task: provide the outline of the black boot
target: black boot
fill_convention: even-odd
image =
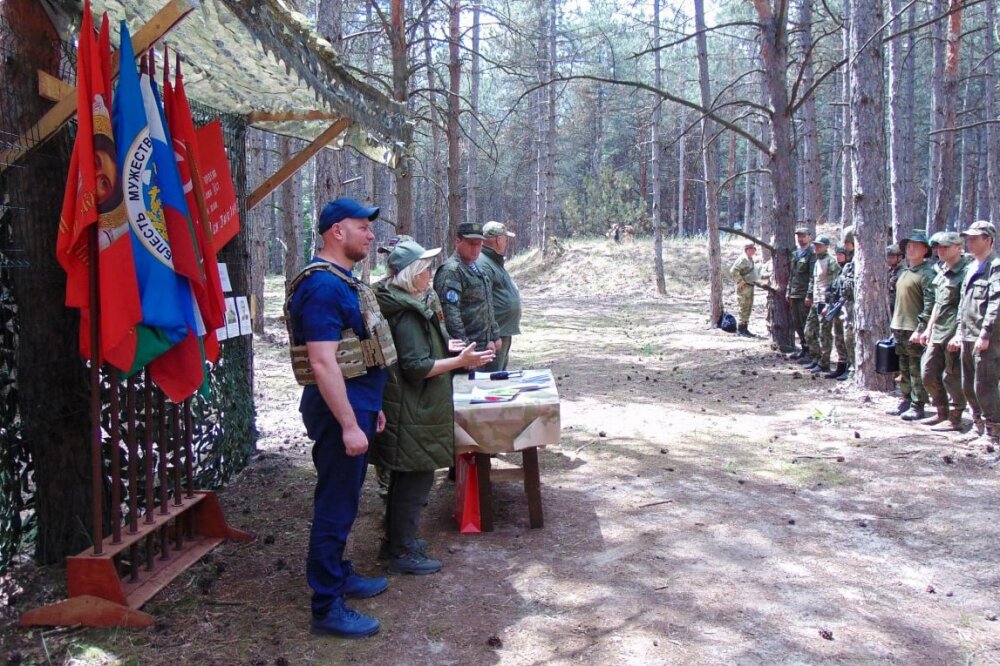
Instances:
[[[820,366],[820,364],[818,360],[814,360],[804,367],[805,372],[806,371],[813,371]]]
[[[906,412],[910,409],[910,400],[902,400],[895,409],[886,410],[886,414],[894,416],[899,416]]]
[[[903,421],[915,421],[925,419],[926,415],[923,403],[912,403],[910,409],[900,415]]]
[[[844,362],[838,362],[835,368],[830,372],[824,375],[825,378],[830,379],[839,379],[841,375],[847,374],[847,364]]]
[[[744,323],[738,325],[737,334],[740,337],[753,337],[748,330],[748,324]]]

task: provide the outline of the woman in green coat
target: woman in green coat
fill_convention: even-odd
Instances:
[[[406,240],[398,243],[388,257],[389,279],[375,290],[379,305],[391,328],[398,359],[398,365],[391,367],[383,401],[387,427],[375,440],[371,462],[391,471],[386,509],[385,534],[390,562],[389,568],[392,573],[428,574],[441,570],[442,562],[426,557],[426,542],[418,542],[416,535],[421,513],[433,483],[435,470],[454,465],[454,410],[452,398],[451,372],[460,369],[478,367],[493,360],[493,351],[476,352],[474,343],[464,347],[460,341],[449,340],[445,331],[439,304],[430,291],[432,260],[441,249],[426,250],[414,241]]]

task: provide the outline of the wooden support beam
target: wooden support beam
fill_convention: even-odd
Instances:
[[[325,111],[315,110],[297,112],[293,111],[287,112],[276,112],[256,111],[252,112],[247,116],[247,120],[250,125],[262,122],[280,122],[295,121],[328,120],[332,121],[341,117],[341,114]]]
[[[262,183],[250,196],[247,201],[247,210],[252,209],[302,167],[308,160],[345,130],[351,124],[351,120],[347,118],[341,118],[327,129],[316,139],[304,149],[293,157],[274,174]]]
[[[45,99],[53,102],[57,102],[67,97],[75,95],[75,87],[59,78],[48,73],[43,70],[38,70],[38,88],[39,96]]]
[[[9,148],[0,153],[0,174],[14,162],[35,147],[53,136],[76,112],[76,101],[75,88],[65,90],[68,96],[63,97],[31,128],[26,132]],[[154,43],[163,38],[173,27],[194,10],[197,4],[196,0],[171,0],[132,37],[134,50],[137,56],[146,52]],[[118,51],[112,54],[112,78],[117,76],[119,68]]]

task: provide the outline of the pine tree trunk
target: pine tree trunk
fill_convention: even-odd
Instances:
[[[682,237],[686,236],[685,221],[686,176],[686,136],[684,132],[686,124],[686,113],[682,108],[678,114],[678,132],[679,136],[678,145],[677,192],[677,236]]]
[[[301,234],[302,223],[300,216],[299,196],[300,178],[297,174],[285,182],[282,187],[281,200],[281,231],[285,246],[283,268],[287,286],[303,266]],[[286,164],[293,156],[292,140],[286,137],[280,137],[282,164]]]
[[[314,156],[315,172],[314,197],[318,213],[326,203],[343,195],[345,190],[342,184],[345,179],[345,163],[343,151],[325,149],[320,151]],[[320,35],[329,41],[333,48],[343,55],[343,0],[319,0],[317,15],[317,29]],[[322,246],[322,240],[316,237],[314,219],[312,246],[317,250]]]
[[[766,0],[753,0],[761,25],[761,59],[763,63],[764,78],[771,110],[771,146],[769,160],[775,207],[773,212],[774,230],[773,280],[779,292],[783,292],[788,282],[795,224],[794,159],[791,112],[789,108],[786,78],[788,63],[787,6],[784,2],[777,2],[780,10],[776,15]],[[794,342],[790,308],[784,299],[773,299],[771,338],[782,351],[792,351]]]
[[[444,201],[445,175],[442,166],[443,162],[440,157],[442,140],[441,129],[442,120],[437,105],[439,96],[435,91],[439,82],[435,81],[429,23],[424,21],[423,26],[427,85],[431,102],[430,113],[431,137],[431,174],[432,182],[430,186],[430,215],[433,226],[433,247],[443,247],[446,242],[448,221],[444,213]]]
[[[248,236],[250,249],[249,286],[251,298],[262,305],[264,290],[264,275],[267,264],[268,227],[274,212],[274,198],[273,193],[250,212]],[[252,130],[248,134],[248,158],[252,165],[248,170],[248,179],[251,191],[260,185],[275,169],[273,165],[276,160],[272,156],[272,152],[276,146],[276,137],[260,131]],[[251,326],[255,334],[262,334],[264,329],[263,307],[254,308]]]
[[[888,289],[884,255],[884,242],[887,232],[888,196],[885,179],[886,152],[884,142],[885,109],[884,102],[883,54],[880,40],[871,36],[883,23],[881,3],[864,0],[851,0],[851,42],[854,47],[864,47],[858,52],[852,52],[849,57],[850,103],[853,111],[852,130],[855,146],[853,157],[855,192],[854,224],[856,231],[856,252],[855,256],[856,284],[864,286],[864,297],[855,300],[856,342],[856,380],[860,386],[870,389],[887,389],[892,383],[891,376],[875,373],[875,342],[888,334],[886,307]]]
[[[481,69],[480,44],[480,16],[482,5],[481,0],[473,0],[472,15],[473,14],[470,95],[470,121],[468,125],[468,147],[467,208],[466,219],[471,222],[480,221],[478,208],[479,184],[478,140],[479,132],[479,105]]]
[[[666,293],[662,248],[661,194],[660,181],[660,163],[661,143],[660,139],[661,119],[661,101],[659,97],[652,97],[653,111],[651,121],[651,153],[650,166],[652,186],[652,221],[654,240],[654,267],[657,292],[662,295]],[[657,89],[661,89],[662,81],[662,74],[660,60],[660,0],[653,0],[653,32],[654,64],[654,84]]]
[[[747,142],[745,169],[747,173],[744,179],[744,202],[743,219],[744,227],[748,229],[753,233],[760,230],[752,227],[752,221],[755,213],[754,208],[754,182],[758,179],[758,175],[750,173],[757,168],[757,160],[758,152],[755,146]]]
[[[708,264],[710,272],[710,291],[709,314],[711,327],[717,326],[723,311],[722,293],[721,252],[719,237],[717,146],[714,142],[716,136],[715,123],[707,118],[702,118],[702,148],[704,172],[705,206],[708,237]],[[711,93],[708,66],[707,41],[705,35],[704,0],[695,0],[696,38],[696,45],[698,52],[699,78],[702,107],[711,108],[713,103]]]
[[[449,33],[449,94],[447,112],[447,122],[448,164],[447,169],[449,230],[447,236],[448,249],[452,249],[458,225],[462,222],[462,214],[460,180],[460,126],[459,121],[461,74],[460,47],[461,34],[460,23],[461,8],[458,0],[453,0],[450,10]]]
[[[802,191],[803,215],[810,225],[818,224],[824,214],[821,172],[820,139],[817,120],[816,95],[810,95],[801,105],[801,133],[803,150],[802,161],[802,172],[803,186]],[[800,0],[800,7],[798,32],[803,61],[800,90],[809,90],[813,85],[814,77],[811,51],[812,45],[812,8],[813,0]]]
[[[951,13],[947,22],[947,39],[945,61],[943,72],[942,92],[943,120],[942,129],[953,129],[957,123],[957,102],[959,91],[959,73],[961,38],[962,0],[950,0]],[[940,162],[938,173],[937,199],[929,231],[938,232],[946,229],[955,206],[955,195],[957,187],[956,150],[956,131],[947,131],[939,135],[940,151]]]
[[[548,17],[548,46],[547,51],[548,55],[546,73],[548,84],[545,88],[546,94],[545,153],[545,214],[543,220],[541,246],[544,252],[548,250],[548,237],[555,226],[555,174],[556,152],[556,113],[555,86],[551,83],[556,75],[556,64],[557,56],[556,41],[557,19],[557,0],[551,0]]]
[[[841,100],[842,130],[841,183],[841,220],[853,219],[854,213],[854,191],[852,162],[853,158],[852,111],[850,103],[850,83],[849,74],[845,67],[840,73],[842,95]],[[842,31],[842,45],[844,57],[849,59],[851,51],[851,34],[850,25],[853,18],[851,6],[851,0],[843,0],[844,24]]]
[[[409,65],[407,36],[405,28],[405,0],[391,0],[391,28],[390,41],[392,49],[392,65],[393,99],[406,107],[409,101]],[[396,225],[395,230],[397,234],[411,234],[413,225],[412,159],[405,152],[393,173],[396,192]]]
[[[995,225],[1000,225],[1000,125],[992,122],[986,126],[987,135],[986,146],[987,179],[989,191],[989,220]],[[997,121],[997,109],[995,89],[996,84],[995,63],[995,43],[993,31],[990,27],[995,25],[995,13],[994,2],[985,2],[986,12],[985,51],[987,55],[985,59],[986,77],[984,83],[986,90],[984,98],[987,118],[991,121]]]
[[[944,78],[946,44],[945,37],[945,21],[938,21],[933,25],[932,53],[931,107],[930,128],[931,133],[945,126]],[[941,183],[941,146],[942,134],[931,134],[929,138],[927,188],[926,217],[914,227],[924,229],[934,220],[938,205],[939,191]],[[943,13],[947,7],[947,0],[932,0],[930,12],[935,15]]]
[[[912,109],[906,106],[903,83],[904,61],[906,54],[904,40],[896,39],[889,42],[889,91],[889,166],[891,185],[891,218],[894,238],[898,238],[909,233],[912,228],[912,213],[910,192],[912,170],[907,159],[908,142],[913,137],[907,138],[904,131],[906,120],[912,114]],[[903,4],[903,0],[891,0],[890,9],[894,16],[898,14]],[[903,21],[898,16],[891,21],[890,31],[898,32]]]

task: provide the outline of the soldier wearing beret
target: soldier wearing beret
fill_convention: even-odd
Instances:
[[[444,314],[446,327],[450,337],[474,344],[479,351],[488,349],[495,352],[502,343],[494,312],[492,295],[493,285],[489,277],[476,263],[482,249],[484,238],[482,224],[468,222],[458,225],[455,251],[436,272],[434,279],[434,288],[439,297]]]
[[[901,401],[897,408],[888,412],[910,421],[926,418],[924,408],[928,398],[922,379],[920,367],[923,348],[920,343],[921,337],[926,329],[935,301],[934,281],[935,273],[930,257],[930,246],[926,233],[918,229],[899,242],[906,257],[907,267],[901,271],[896,287],[896,296],[890,328],[895,339],[895,350],[899,360]]]
[[[755,284],[760,278],[760,264],[755,260],[756,246],[753,242],[747,242],[744,247],[744,252],[734,263],[731,268],[730,273],[736,283],[736,292],[739,308],[737,334],[742,337],[755,337],[748,331],[748,324],[753,304]]]

